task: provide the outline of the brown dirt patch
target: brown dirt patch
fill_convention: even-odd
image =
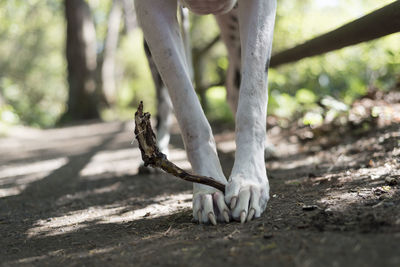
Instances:
[[[183,265],[187,266],[228,265],[237,266],[246,264],[266,266],[400,266],[399,244],[400,240],[400,145],[399,141],[400,125],[394,124],[378,129],[372,129],[360,135],[342,135],[340,143],[328,146],[319,144],[319,139],[301,144],[292,131],[276,131],[270,135],[277,147],[277,156],[267,162],[271,188],[271,200],[262,218],[243,225],[238,223],[220,224],[215,227],[191,223],[191,207],[190,184],[164,174],[138,175],[137,171],[140,161],[138,149],[129,144],[133,138],[132,123],[98,123],[44,131],[25,129],[12,131],[14,135],[0,140],[0,237],[0,257],[2,266],[114,265]],[[224,172],[228,173],[233,163],[233,132],[227,131],[217,135]],[[173,135],[171,160],[179,165],[188,166],[178,135]]]

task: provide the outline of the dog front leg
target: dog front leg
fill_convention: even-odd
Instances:
[[[191,82],[188,65],[177,19],[177,0],[135,0],[135,5],[137,16],[155,63],[169,92],[180,128],[188,157],[194,171],[199,174],[216,178],[221,182],[227,183],[221,168],[211,128],[205,116]],[[229,220],[228,209],[225,204],[222,192],[210,187],[194,183],[193,208],[193,217],[200,222],[210,222],[214,224],[218,221]]]
[[[264,151],[266,135],[266,118],[268,94],[267,89],[267,68],[271,50],[276,7],[276,0],[238,0],[239,19],[242,54],[242,80],[240,86],[238,107],[236,117],[236,142],[237,148],[233,170],[228,182],[225,199],[230,204],[233,218],[242,222],[248,221],[255,217],[259,217],[266,207],[269,196],[269,188],[264,159]]]

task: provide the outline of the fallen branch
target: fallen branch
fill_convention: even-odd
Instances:
[[[152,129],[150,119],[151,114],[147,112],[143,113],[143,102],[141,101],[138,108],[137,112],[135,114],[135,136],[139,144],[143,161],[145,166],[150,166],[155,168],[159,168],[177,177],[190,182],[198,183],[210,186],[215,188],[225,193],[225,185],[221,183],[210,177],[203,176],[191,174],[185,171],[177,166],[173,163],[168,160],[165,154],[161,153],[157,146],[156,137]]]

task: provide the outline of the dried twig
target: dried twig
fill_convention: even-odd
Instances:
[[[198,183],[206,185],[211,186],[225,193],[225,185],[221,183],[210,177],[202,176],[191,174],[185,171],[177,166],[173,163],[168,160],[165,154],[161,153],[157,145],[156,138],[154,133],[151,127],[150,118],[151,114],[147,112],[143,113],[143,102],[141,101],[138,108],[137,112],[135,114],[135,136],[138,141],[141,152],[142,157],[145,167],[149,165],[155,168],[159,168],[177,177],[190,182]]]

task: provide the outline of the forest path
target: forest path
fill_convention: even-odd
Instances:
[[[125,265],[236,266],[248,264],[262,266],[400,266],[400,186],[400,124],[394,124],[378,129],[373,129],[357,136],[341,135],[338,142],[328,144],[320,138],[312,142],[302,143],[295,133],[275,127],[269,131],[278,154],[267,163],[271,189],[271,198],[266,211],[261,218],[242,225],[236,222],[214,226],[191,223],[191,184],[164,174],[139,175],[137,171],[141,160],[137,144],[133,144],[133,123],[113,122],[109,123],[94,123],[44,131],[24,128],[14,128],[10,137],[0,139],[0,265],[5,266],[111,265],[116,266]],[[228,175],[234,159],[234,133],[228,130],[219,132],[216,136],[223,169]],[[185,168],[189,167],[177,130],[172,135],[171,161]]]

